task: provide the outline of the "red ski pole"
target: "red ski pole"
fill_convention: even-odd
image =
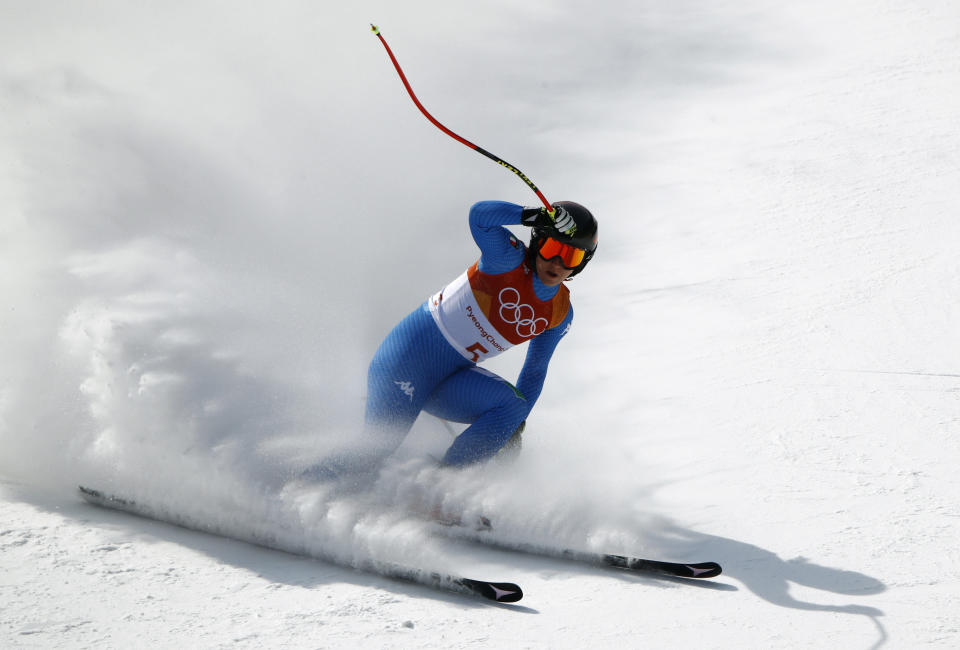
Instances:
[[[446,134],[459,142],[485,156],[519,176],[544,204],[551,216],[554,212],[554,208],[532,181],[516,167],[508,163],[499,157],[463,138],[446,127],[431,115],[424,107],[416,96],[396,58],[377,26],[371,24],[371,30],[379,39],[382,43],[409,95],[417,107],[429,121]]]

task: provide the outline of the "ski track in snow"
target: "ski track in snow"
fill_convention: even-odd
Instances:
[[[960,184],[960,11],[952,3],[848,0],[783,7],[684,0],[667,8],[624,3],[479,8],[432,2],[403,10],[385,2],[325,8],[282,2],[265,11],[200,2],[185,8],[11,6],[0,26],[0,478],[0,647],[624,647],[957,647],[960,426],[960,308],[957,303]],[[425,417],[374,487],[363,496],[336,494],[290,480],[324,453],[351,440],[361,420],[366,361],[390,326],[474,258],[465,216],[471,202],[494,197],[532,205],[536,199],[516,178],[436,131],[415,111],[367,24],[376,19],[429,111],[462,135],[520,165],[552,200],[573,199],[590,206],[602,224],[600,249],[590,268],[571,285],[577,319],[557,353],[518,461],[446,473],[423,459],[450,443],[445,427]],[[719,561],[724,575],[695,583],[624,573],[446,539],[413,512],[437,510],[492,517],[496,538],[681,561]],[[521,584],[526,595],[518,605],[496,605],[378,576],[364,569],[390,562]],[[81,482],[169,510],[231,539],[92,507],[74,494]],[[515,378],[523,354],[497,358],[490,369]]]

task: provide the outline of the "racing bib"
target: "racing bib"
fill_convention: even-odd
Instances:
[[[553,299],[544,301],[537,298],[534,290],[532,272],[524,263],[506,273],[491,275],[479,271],[477,262],[428,301],[434,319],[445,339],[467,359],[474,362],[480,362],[528,340],[559,324],[566,316],[569,309],[569,290],[562,284]]]

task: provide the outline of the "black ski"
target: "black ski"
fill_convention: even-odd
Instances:
[[[454,582],[464,587],[470,592],[490,600],[498,602],[510,603],[519,601],[523,596],[522,591],[519,586],[513,583],[503,582],[493,582],[463,578],[453,578]]]
[[[608,554],[581,554],[586,556],[585,561],[595,562],[599,561],[604,564],[613,567],[629,570],[653,573],[677,577],[702,579],[716,577],[722,573],[722,567],[717,562],[685,563],[678,563]]]
[[[558,558],[590,564],[607,566],[624,570],[655,574],[674,577],[700,579],[716,577],[722,573],[722,568],[717,562],[681,563],[646,559],[599,552],[587,552],[522,543],[504,541],[489,535],[493,529],[490,519],[480,516],[472,527],[465,524],[457,517],[449,517],[435,521],[441,525],[441,529],[449,536],[512,551]]]
[[[508,582],[494,582],[463,577],[453,574],[403,566],[390,563],[379,563],[352,568],[398,580],[416,583],[442,590],[478,596],[501,603],[512,603],[521,600],[523,593],[518,585]],[[91,504],[178,526],[192,530],[218,535],[286,552],[297,552],[271,545],[265,541],[257,539],[249,539],[227,533],[215,527],[198,524],[179,514],[162,510],[122,497],[84,486],[78,486],[80,497]],[[310,555],[316,559],[332,563],[331,558]]]

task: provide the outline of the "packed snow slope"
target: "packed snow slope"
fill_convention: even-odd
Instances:
[[[738,2],[316,3],[73,3],[3,2],[0,36],[0,633],[1,647],[451,647],[944,648],[960,646],[960,478],[960,262],[960,7],[946,0],[816,0],[805,3]],[[537,198],[512,174],[440,133],[415,110],[370,28],[377,21],[427,108],[450,128],[523,169],[552,200],[573,199],[590,207],[601,223],[598,257],[570,285],[577,318],[556,354],[518,461],[446,472],[430,464],[451,438],[441,423],[424,418],[374,487],[350,498],[291,480],[325,452],[354,438],[361,424],[366,364],[391,325],[476,259],[465,216],[475,200],[502,199],[535,206]],[[719,561],[725,574],[705,584],[671,582],[490,549],[438,537],[412,510],[426,507],[488,515],[504,538],[668,559]],[[385,561],[521,583],[527,595],[517,606],[496,606],[361,571]],[[94,508],[75,496],[82,482],[166,507],[237,538],[326,558],[321,561]],[[523,351],[512,351],[490,367],[514,380]]]

